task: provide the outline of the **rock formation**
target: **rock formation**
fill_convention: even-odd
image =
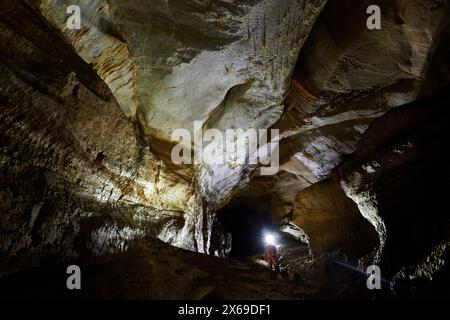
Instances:
[[[376,262],[390,282],[389,294],[420,297],[440,291],[439,282],[448,279],[450,221],[439,206],[446,195],[442,182],[448,182],[449,175],[443,150],[447,150],[446,123],[448,116],[450,69],[448,58],[450,51],[449,7],[446,1],[410,0],[374,1],[381,9],[381,30],[371,30],[366,27],[368,1],[308,0],[104,0],[86,1],[22,0],[12,3],[0,0],[0,275],[10,284],[16,272],[26,272],[30,267],[60,266],[72,260],[87,266],[94,288],[89,297],[107,297],[108,279],[127,267],[126,257],[134,255],[134,272],[162,290],[148,295],[140,286],[126,288],[116,297],[171,298],[284,298],[320,296],[323,281],[334,289],[348,281],[348,275],[339,271],[340,279],[329,279],[329,265],[334,261],[350,261],[360,270]],[[280,168],[272,175],[260,175],[259,165],[242,164],[231,158],[220,164],[176,164],[171,158],[175,129],[187,129],[192,137],[199,137],[193,121],[225,133],[227,129],[279,129]],[[255,274],[242,263],[197,254],[227,258],[233,239],[218,217],[236,209],[268,214],[276,227],[290,226],[305,237],[312,257],[306,257],[304,247],[285,247],[282,265],[290,279],[278,279],[286,288],[272,293],[263,291],[264,284],[275,284],[269,273]],[[174,285],[157,278],[165,260],[170,271],[185,273],[204,284],[190,291],[191,283]],[[81,29],[67,28],[67,8],[77,4],[81,11]],[[298,290],[296,277],[309,278],[317,290]],[[229,273],[230,288],[224,291],[211,286],[208,279],[222,283]],[[261,285],[248,285],[238,295],[241,278],[260,280]],[[118,268],[97,266],[103,261],[118,261]],[[147,257],[159,267],[146,274]],[[220,269],[224,275],[213,275],[208,263]],[[102,280],[97,277],[102,269],[109,274]],[[188,142],[190,153],[198,151]],[[335,289],[335,298],[344,291]],[[177,287],[171,295],[169,286]],[[355,294],[352,287],[345,294]]]

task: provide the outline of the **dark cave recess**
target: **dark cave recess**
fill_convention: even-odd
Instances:
[[[278,227],[274,224],[272,222],[270,214],[260,212],[241,204],[232,204],[219,211],[218,216],[219,220],[227,232],[231,233],[232,239],[232,246],[229,257],[238,259],[264,252],[264,238],[266,233],[277,233]]]

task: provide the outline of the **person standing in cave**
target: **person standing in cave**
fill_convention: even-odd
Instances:
[[[267,235],[265,241],[266,243],[264,253],[264,258],[268,265],[270,270],[276,271],[279,270],[278,254],[273,235]]]

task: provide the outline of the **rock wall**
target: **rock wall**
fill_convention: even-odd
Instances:
[[[448,255],[449,221],[438,206],[447,196],[440,184],[449,177],[442,150],[447,150],[446,129],[449,78],[449,9],[446,1],[409,1],[267,0],[231,1],[164,0],[146,1],[117,0],[73,1],[33,0],[11,2],[0,0],[0,232],[0,275],[36,265],[89,258],[126,250],[134,239],[158,238],[170,244],[198,252],[225,257],[230,248],[230,238],[217,221],[215,213],[230,201],[271,215],[276,224],[288,220],[306,232],[314,251],[341,251],[366,263],[379,263],[387,277],[395,279],[394,290],[410,290],[413,284],[447,273],[442,263]],[[186,128],[194,138],[193,121],[202,121],[202,129],[280,129],[280,169],[272,176],[258,176],[255,166],[242,165],[229,158],[225,164],[175,165],[171,159],[174,129]],[[367,5],[378,4],[382,9],[382,30],[366,29]],[[66,8],[74,3],[81,7],[82,29],[68,30]]]
[[[55,31],[42,20],[31,7],[21,1],[12,6],[5,0],[0,5],[0,43],[1,165],[0,175],[1,221],[0,226],[1,274],[7,273],[46,261],[58,262],[77,257],[96,255],[126,250],[128,241],[147,236],[153,236],[172,244],[192,250],[222,255],[229,249],[229,240],[212,217],[207,217],[203,202],[194,181],[178,174],[169,168],[151,152],[147,143],[140,135],[138,126],[126,118],[109,89],[90,67],[65,44]]]
[[[54,26],[61,31],[65,39],[86,62],[91,63],[98,74],[111,89],[126,115],[136,119],[139,123],[154,152],[171,166],[170,151],[175,142],[170,138],[175,129],[183,128],[190,131],[192,137],[199,135],[194,130],[194,121],[202,121],[204,128],[230,129],[267,128],[278,120],[283,110],[283,96],[289,88],[291,76],[301,48],[326,1],[322,0],[306,1],[196,1],[192,0],[174,1],[153,0],[150,6],[146,1],[47,1],[36,1],[36,9]],[[204,164],[188,175],[196,175],[202,194],[212,212],[218,209],[229,200],[240,180],[254,170],[238,163],[231,156],[225,164],[210,165]],[[63,18],[66,8],[71,4],[79,5],[83,14],[81,30],[68,30]]]
[[[358,144],[356,153],[349,157],[332,173],[332,177],[305,189],[297,194],[291,222],[300,227],[308,236],[311,247],[317,252],[339,251],[351,258],[357,267],[357,259],[361,268],[374,263],[380,266],[383,277],[390,285],[393,293],[402,297],[425,297],[427,292],[435,296],[442,296],[446,290],[435,282],[448,278],[448,249],[450,222],[445,210],[445,203],[447,184],[450,180],[450,173],[445,164],[446,160],[445,151],[450,146],[446,136],[450,97],[448,84],[435,94],[392,110],[372,123]],[[433,168],[439,168],[439,174],[432,174]]]
[[[441,256],[445,251],[445,245],[449,239],[449,219],[442,209],[446,186],[450,176],[445,164],[444,152],[449,144],[445,136],[449,102],[448,85],[438,93],[427,98],[401,107],[387,114],[378,120],[370,127],[353,159],[343,165],[340,169],[342,180],[342,186],[347,195],[357,203],[363,216],[373,224],[379,235],[381,245],[373,259],[380,263],[387,274],[393,276],[403,267],[421,265],[420,261],[435,251],[437,247],[444,245]],[[440,168],[439,176],[430,174],[430,168]],[[429,263],[436,266],[440,262],[426,258]],[[426,278],[427,271],[421,275]],[[432,274],[440,269],[436,268]]]
[[[336,1],[329,1],[314,26],[301,52],[294,72],[292,84],[285,98],[285,110],[281,118],[273,127],[280,129],[282,139],[280,145],[281,171],[287,172],[290,180],[297,180],[296,191],[328,178],[333,170],[349,155],[356,151],[357,144],[371,123],[389,110],[434,92],[444,83],[448,81],[448,70],[444,52],[448,52],[448,3],[440,1],[344,1]],[[293,210],[295,195],[290,184],[280,183],[280,172],[271,183],[266,177],[255,178],[254,185],[264,185],[271,198],[265,208],[279,219]],[[367,7],[375,3],[381,7],[381,30],[370,30],[366,27]],[[251,200],[252,188],[241,197]]]
[[[317,183],[299,192],[296,197],[294,211],[290,221],[297,226],[300,226],[304,232],[308,235],[310,248],[317,252],[328,252],[336,250],[341,250],[354,259],[358,259],[374,250],[378,244],[377,234],[371,224],[361,216],[360,211],[357,206],[351,199],[346,196],[345,192],[341,189],[339,177],[335,175],[332,179]]]

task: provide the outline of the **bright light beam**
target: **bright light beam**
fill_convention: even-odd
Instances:
[[[265,241],[266,245],[275,245],[275,238],[273,234],[268,233],[268,234],[265,235]]]
[[[365,272],[357,267],[350,265],[352,264],[344,263],[344,262],[333,259],[333,263],[334,262],[349,269],[359,273],[366,276],[371,275],[366,272]],[[391,281],[388,280],[382,277],[380,277],[380,279],[383,283],[387,284],[391,284]]]

